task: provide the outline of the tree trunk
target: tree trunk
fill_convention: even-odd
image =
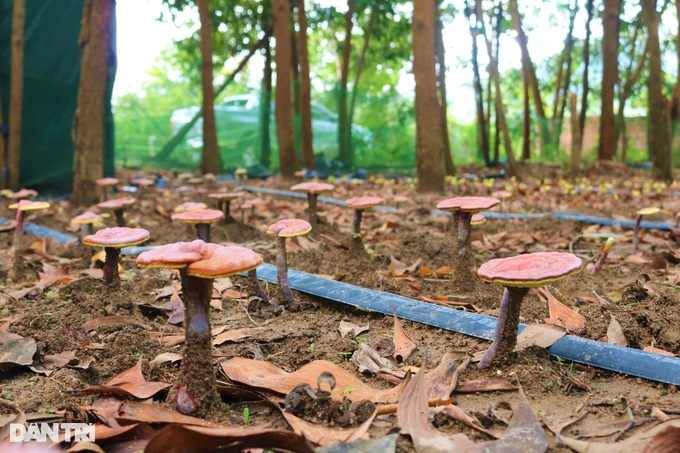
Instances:
[[[25,17],[25,0],[14,0],[11,37],[11,61],[9,111],[7,164],[9,172],[9,189],[18,190],[20,184],[21,150],[21,132],[23,97],[24,65],[24,39]]]
[[[632,92],[634,86],[641,76],[647,58],[648,50],[647,44],[641,53],[635,61],[636,46],[637,38],[639,34],[642,18],[638,17],[631,42],[631,47],[628,53],[628,59],[629,63],[624,76],[620,82],[616,128],[615,140],[618,148],[622,133],[623,139],[620,160],[625,163],[627,160],[627,143],[625,117],[624,115],[626,103]],[[635,62],[635,67],[632,66]]]
[[[487,52],[489,59],[489,70],[490,76],[493,81],[495,89],[495,95],[498,128],[501,130],[507,159],[506,164],[506,169],[508,176],[515,177],[519,177],[518,166],[512,147],[512,142],[507,122],[505,116],[505,107],[503,103],[498,66],[498,59],[494,54],[491,40],[482,31],[486,46]]]
[[[274,29],[276,41],[275,55],[277,79],[276,86],[276,107],[275,112],[277,128],[277,136],[279,148],[279,158],[281,175],[285,178],[290,179],[294,177],[294,173],[298,167],[293,124],[291,86],[291,62],[290,15],[289,2],[285,0],[273,0],[274,14]]]
[[[209,4],[208,0],[197,0],[200,20],[201,81],[202,89],[203,127],[203,148],[200,166],[200,171],[204,174],[208,173],[219,174],[222,170],[222,163],[217,139],[217,135],[214,106],[213,75],[213,64],[212,59],[213,55],[212,40],[211,36],[212,28],[212,23]]]
[[[570,21],[568,33],[565,42],[565,47],[564,51],[566,68],[565,69],[565,74],[561,89],[561,93],[556,92],[556,96],[559,98],[558,109],[553,113],[553,117],[558,120],[557,131],[557,137],[554,138],[555,143],[559,144],[559,137],[561,134],[561,126],[563,122],[564,116],[569,95],[572,73],[572,67],[574,40],[573,33],[576,15],[578,12],[578,4],[576,1],[572,8],[570,5]]]
[[[521,76],[523,88],[523,118],[522,127],[523,135],[521,159],[524,160],[530,160],[531,156],[531,123],[530,100],[529,76],[524,69],[521,72]]]
[[[656,10],[656,0],[641,0],[643,17],[648,31],[649,65],[648,86],[648,114],[649,122],[648,145],[653,164],[652,175],[655,179],[672,180],[671,150],[667,112],[667,103],[663,91],[663,73],[661,65],[661,53],[658,30],[659,16]]]
[[[260,115],[259,120],[261,137],[260,138],[260,162],[265,168],[269,168],[271,164],[271,138],[270,133],[271,111],[272,75],[272,63],[271,44],[268,36],[264,45],[264,62],[262,86],[262,92],[260,98]]]
[[[79,40],[81,63],[78,97],[78,102],[73,124],[74,166],[72,203],[79,205],[93,204],[99,200],[95,180],[103,176],[104,166],[103,162],[104,148],[104,112],[108,69],[107,63],[111,36],[111,23],[116,0],[85,0]]]
[[[670,139],[672,148],[673,136],[678,126],[678,122],[680,121],[680,72],[676,72],[676,82],[673,89],[669,106],[669,119],[671,123],[670,127],[671,135]],[[678,29],[676,33],[676,47],[677,71],[680,71],[680,0],[675,0],[676,12],[676,16],[678,19]]]
[[[418,192],[443,191],[445,174],[443,134],[441,128],[441,110],[437,96],[434,41],[436,6],[436,0],[414,0],[412,29],[413,35],[413,70],[415,78],[416,155],[417,187]]]
[[[477,38],[479,34],[480,23],[479,19],[481,6],[481,0],[477,0],[474,9],[475,25],[472,21],[473,13],[473,9],[466,1],[465,10],[465,14],[468,20],[469,28],[472,39],[472,54],[473,84],[475,96],[477,127],[477,143],[479,151],[483,158],[486,166],[489,167],[491,163],[488,131],[484,109],[484,97],[479,68],[478,57],[478,49]]]
[[[598,152],[598,160],[613,160],[616,147],[616,137],[615,133],[616,121],[613,107],[616,82],[618,78],[618,17],[619,11],[618,0],[604,0],[602,49],[603,69],[601,96],[600,134]]]
[[[513,19],[513,24],[517,34],[517,41],[519,45],[522,57],[522,66],[528,77],[527,78],[530,85],[534,106],[539,123],[539,127],[541,138],[541,149],[542,153],[547,152],[546,147],[552,146],[552,140],[550,130],[545,112],[542,96],[538,82],[534,65],[529,54],[527,37],[522,27],[521,17],[518,11],[517,0],[512,0],[510,3],[511,12]]]
[[[352,18],[356,7],[354,0],[348,0],[348,9],[345,15],[345,35],[342,50],[341,62],[339,78],[338,105],[338,138],[339,160],[349,169],[353,164],[353,155],[351,145],[351,128],[349,124],[349,116],[347,100],[348,90],[349,67],[351,51]]]
[[[496,16],[495,33],[492,34],[494,41],[494,55],[497,62],[500,51],[500,37],[502,33],[502,26],[504,13],[503,6],[503,0],[499,0],[496,10]],[[495,134],[494,143],[494,153],[492,163],[493,167],[499,164],[499,157],[501,137],[501,128],[498,119],[498,111],[497,104],[494,104],[494,112],[496,116]],[[490,97],[492,79],[489,76],[489,95]],[[489,101],[489,113],[491,108]]]
[[[7,170],[7,157],[6,150],[7,152],[5,135],[4,131],[0,130],[0,189],[5,189],[7,186],[6,172]],[[0,124],[4,124],[3,119],[2,100],[0,95]]]
[[[581,142],[580,148],[582,149],[586,117],[588,104],[589,86],[589,66],[590,46],[591,28],[594,6],[594,0],[587,0],[586,7],[587,14],[586,27],[586,34],[583,53],[584,65],[583,79],[582,80],[583,91],[581,99],[581,108],[579,116],[579,134],[578,136]]]
[[[440,14],[440,0],[438,0],[436,5],[435,30],[435,58],[437,70],[437,79],[439,94],[439,102],[441,110],[440,118],[442,125],[441,125],[444,150],[444,162],[446,175],[456,175],[456,169],[451,152],[450,142],[448,132],[448,110],[447,99],[446,76],[446,68],[445,51],[443,39],[443,26]]]
[[[570,100],[570,107],[571,145],[571,156],[570,175],[572,178],[577,176],[580,171],[580,164],[582,152],[581,145],[582,147],[582,141],[580,135],[580,131],[578,113],[578,98],[576,93],[572,93]]]
[[[302,157],[303,166],[312,170],[316,168],[313,147],[312,117],[311,108],[311,88],[307,30],[308,24],[305,9],[304,0],[298,0],[297,16],[300,30],[297,42],[298,46],[300,105],[300,122]]]
[[[352,147],[352,157],[354,152],[351,140],[351,132],[353,123],[356,101],[358,93],[359,81],[365,64],[365,60],[368,47],[372,34],[374,25],[377,18],[378,10],[378,4],[376,0],[373,4],[367,26],[364,32],[364,39],[359,59],[356,67],[354,80],[348,113],[348,128],[350,132],[350,147]]]
[[[291,19],[291,31],[290,35],[291,39],[291,67],[293,95],[292,101],[293,111],[294,133],[297,156],[298,162],[302,162],[302,149],[301,126],[300,120],[301,116],[300,112],[301,104],[299,64],[298,46],[294,24],[294,20]]]

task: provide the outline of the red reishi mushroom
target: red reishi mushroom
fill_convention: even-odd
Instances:
[[[96,205],[101,209],[107,211],[112,211],[116,218],[116,223],[118,227],[125,227],[126,225],[125,218],[124,214],[126,207],[130,206],[136,203],[136,199],[131,197],[123,197],[102,202]]]
[[[469,250],[470,246],[470,224],[472,215],[489,209],[500,203],[498,199],[491,197],[456,197],[440,202],[437,206],[438,209],[451,211],[454,216],[458,215],[457,244],[455,271],[453,278],[454,282],[454,286],[465,289],[471,289],[476,281],[470,278],[469,272],[472,267],[472,256]]]
[[[538,252],[506,258],[494,259],[483,264],[477,271],[478,277],[484,281],[504,286],[504,294],[501,303],[493,341],[491,345],[484,355],[479,364],[479,368],[487,368],[496,356],[503,357],[509,356],[516,346],[520,312],[522,301],[529,289],[544,286],[580,271],[582,267],[582,260],[571,253],[561,252]]]
[[[71,223],[78,225],[80,225],[81,231],[81,242],[87,236],[93,234],[93,226],[95,222],[102,220],[102,217],[99,215],[90,211],[87,211],[71,219]]]
[[[182,242],[165,245],[153,250],[141,253],[136,260],[139,267],[154,268],[173,268],[179,270],[186,316],[185,321],[185,339],[182,365],[173,390],[169,396],[179,412],[189,415],[207,416],[220,399],[213,370],[210,318],[209,311],[214,279],[229,276],[254,269],[262,263],[262,256],[248,248],[207,243],[201,240],[190,242]]]
[[[120,182],[119,179],[112,177],[106,177],[95,180],[95,184],[100,188],[100,201],[103,202],[107,201],[108,189],[111,187],[115,186]]]
[[[224,215],[224,224],[233,223],[236,221],[230,214],[230,205],[231,201],[241,197],[245,196],[245,192],[229,192],[225,193],[221,192],[219,193],[212,193],[208,195],[208,198],[216,200],[218,205],[218,209],[222,211]]]
[[[202,202],[185,202],[175,207],[174,212],[177,213],[187,212],[191,211],[207,209],[207,205]]]
[[[104,275],[105,284],[114,286],[120,283],[118,268],[120,253],[120,249],[124,247],[139,245],[149,239],[150,234],[147,230],[140,228],[117,227],[98,230],[95,234],[87,236],[82,240],[84,244],[92,246],[100,246],[104,247],[106,257],[103,269]]]
[[[320,193],[334,191],[334,185],[327,183],[323,183],[311,181],[312,182],[305,182],[293,185],[289,190],[306,193],[307,195],[309,211],[309,221],[311,225],[315,226],[319,224],[319,219],[317,215],[317,198]]]
[[[29,198],[33,198],[37,196],[38,194],[35,190],[29,189],[21,189],[21,190],[11,193],[10,198],[17,200],[21,200]]]
[[[312,228],[310,223],[301,219],[283,219],[271,225],[270,225],[267,231],[268,234],[275,234],[277,238],[276,242],[277,252],[277,278],[279,286],[287,300],[289,309],[294,310],[298,308],[298,304],[291,290],[288,282],[286,248],[285,242],[286,238],[307,234]]]
[[[601,254],[593,269],[593,273],[598,273],[605,261],[612,247],[615,242],[615,237],[608,237],[606,241]]]
[[[644,216],[652,215],[661,211],[658,207],[648,207],[639,210],[636,212],[636,216],[633,233],[632,250],[633,253],[637,252],[638,248],[639,240],[639,233],[641,221]]]
[[[224,216],[222,211],[211,209],[204,209],[200,210],[189,211],[173,214],[171,217],[174,222],[189,224],[195,226],[199,239],[200,239],[206,242],[211,242],[211,225],[220,221]]]
[[[30,211],[46,209],[50,207],[50,204],[46,202],[25,200],[22,200],[9,206],[10,209],[16,209],[17,211],[15,218],[14,241],[13,247],[14,251],[14,257],[13,266],[10,273],[10,277],[14,279],[18,278],[21,272],[20,268],[23,262],[23,249],[21,243],[24,231],[24,226],[25,212]]]
[[[351,198],[345,201],[345,205],[354,210],[352,225],[352,248],[356,250],[363,250],[364,248],[361,232],[361,223],[363,215],[363,211],[369,210],[379,205],[383,205],[386,201],[382,198],[373,196],[363,196]]]

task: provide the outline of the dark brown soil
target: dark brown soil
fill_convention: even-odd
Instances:
[[[169,300],[170,293],[156,301],[157,292],[178,280],[170,271],[136,268],[132,257],[123,257],[122,285],[114,291],[98,279],[77,274],[90,266],[91,249],[76,245],[62,246],[47,241],[42,251],[25,255],[28,264],[43,272],[43,262],[79,279],[42,289],[34,288],[22,298],[0,297],[1,325],[11,316],[19,316],[6,327],[8,332],[35,339],[38,346],[33,365],[42,364],[45,356],[74,350],[77,358],[93,357],[87,369],[62,367],[45,376],[22,366],[1,370],[0,398],[14,402],[26,413],[52,413],[72,404],[89,405],[95,397],[78,395],[84,387],[103,384],[142,359],[145,379],[172,384],[179,369],[178,363],[150,364],[161,352],[181,352],[181,346],[164,346],[152,332],[161,332],[163,337],[183,334],[182,325],[171,325],[162,311],[151,308]],[[631,231],[546,218],[526,220],[489,220],[472,230],[475,267],[492,258],[545,250],[571,250],[585,261],[584,271],[549,287],[554,296],[586,317],[586,326],[580,335],[597,341],[606,335],[612,316],[619,322],[631,348],[657,347],[680,356],[680,297],[677,291],[680,258],[676,252],[679,238],[674,232],[644,231],[639,256],[630,252]],[[351,210],[320,204],[320,215],[326,224],[306,237],[289,241],[289,267],[368,288],[414,298],[468,304],[461,308],[496,316],[503,288],[477,283],[475,292],[464,292],[452,284],[449,273],[437,277],[432,273],[455,262],[454,249],[446,218],[433,216],[428,211],[438,200],[463,193],[489,195],[494,189],[477,182],[459,181],[444,195],[418,195],[405,183],[388,184],[379,182],[339,187],[335,196],[342,198],[366,194],[383,194],[390,205],[393,194],[405,194],[415,201],[394,214],[380,211],[365,213],[362,227],[366,252],[349,247]],[[221,300],[222,310],[212,309],[212,325],[229,330],[258,327],[266,328],[238,342],[227,342],[212,348],[217,357],[258,357],[291,372],[318,358],[334,362],[375,388],[388,388],[394,385],[381,377],[358,373],[348,358],[359,344],[392,336],[393,318],[297,293],[303,311],[257,310],[248,297],[236,299],[232,292]],[[628,420],[628,408],[636,418],[649,417],[652,408],[680,410],[680,393],[676,387],[551,358],[544,349],[530,348],[482,372],[471,365],[460,377],[460,383],[477,379],[503,379],[520,383],[539,417],[562,418],[585,409],[587,416],[564,433],[570,435],[581,427]],[[636,185],[652,184],[629,174],[630,188],[619,182],[620,197],[562,193],[555,174],[549,191],[541,181],[527,181],[524,190],[514,185],[518,197],[504,203],[504,212],[535,212],[556,209],[598,215],[624,215],[629,219],[639,207],[662,204],[667,209],[652,220],[670,220],[679,206],[666,189],[662,196],[634,192]],[[268,263],[275,263],[274,238],[265,233],[267,226],[284,217],[305,217],[305,202],[257,195],[266,202],[246,214],[245,226],[236,201],[232,209],[239,223],[213,226],[212,234],[214,242],[234,242],[258,250]],[[172,207],[183,200],[168,191],[147,198],[127,215],[128,222],[151,231],[149,246],[195,239],[195,230],[170,222]],[[470,355],[486,350],[489,342],[404,320],[402,326],[418,347],[407,365],[423,366],[423,350],[428,349],[427,369],[433,369],[447,351]],[[519,400],[516,391],[456,395],[455,403],[490,429],[502,432]],[[278,412],[265,405],[225,399],[211,419],[224,423],[244,424],[243,409],[250,407],[248,425],[290,429]],[[60,202],[49,213],[32,216],[29,221],[77,235],[67,221],[82,211]],[[616,232],[627,237],[617,242],[600,274],[591,271],[604,240],[578,237],[586,232]],[[535,291],[529,291],[521,309],[521,322],[545,322],[549,310]],[[478,442],[491,438],[444,416],[435,419],[438,428],[448,434],[463,432]],[[396,414],[377,417],[368,433],[374,438],[396,428]],[[339,336],[338,325],[342,320],[371,327],[356,338]],[[122,325],[84,329],[85,322],[114,315],[129,319]],[[258,295],[243,277],[231,277],[231,282],[250,296]],[[13,294],[22,287],[4,279],[3,292]],[[419,261],[418,267],[401,275],[393,259],[407,267]],[[275,302],[282,300],[274,284],[264,286]],[[10,249],[11,231],[0,235],[3,250]],[[166,405],[167,389],[154,396],[156,403]],[[567,451],[550,435],[551,449]],[[267,187],[287,188],[277,181],[264,183]],[[591,179],[593,187],[614,181]],[[28,235],[26,245],[40,240]],[[113,218],[104,223],[113,227]]]

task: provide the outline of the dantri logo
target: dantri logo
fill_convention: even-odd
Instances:
[[[27,426],[23,424],[13,423],[10,426],[10,442],[45,442],[49,441],[54,442],[62,441],[69,442],[78,441],[91,442],[95,442],[95,431],[94,424],[80,423],[31,423]],[[63,438],[60,439],[60,435],[63,430]]]

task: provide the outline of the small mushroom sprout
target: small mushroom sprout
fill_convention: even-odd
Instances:
[[[493,259],[480,266],[477,273],[481,280],[504,286],[504,292],[499,311],[493,342],[479,363],[479,368],[488,368],[495,358],[507,358],[513,351],[516,345],[520,311],[522,302],[529,289],[547,285],[580,271],[582,267],[582,260],[571,253],[561,252],[538,252],[506,258]]]
[[[71,223],[75,225],[80,225],[81,233],[81,243],[86,236],[93,234],[93,227],[94,223],[102,220],[102,217],[99,215],[90,211],[87,211],[71,219]]]
[[[185,339],[182,364],[173,389],[169,397],[180,413],[205,417],[216,406],[219,399],[213,367],[211,338],[210,315],[209,311],[214,279],[252,270],[262,263],[262,256],[248,248],[207,243],[201,240],[190,242],[183,242],[168,244],[153,250],[141,253],[136,260],[139,267],[178,269],[182,286],[183,302],[185,309]]]
[[[307,194],[309,214],[309,221],[312,226],[315,226],[319,224],[319,219],[317,213],[317,199],[319,194],[325,192],[331,192],[334,188],[334,184],[324,183],[310,181],[312,182],[304,182],[291,186],[290,190],[305,193]]]
[[[643,217],[655,214],[661,211],[658,207],[649,207],[641,209],[636,212],[636,216],[633,233],[632,252],[637,252],[639,243],[639,234],[641,222]]]
[[[298,304],[289,286],[287,271],[287,261],[285,240],[289,237],[293,237],[307,234],[312,228],[309,222],[301,219],[283,219],[268,227],[267,234],[276,234],[277,266],[277,278],[279,287],[287,299],[287,304],[288,308],[293,310],[298,308]]]
[[[189,211],[173,214],[171,217],[174,222],[183,223],[195,226],[199,239],[200,239],[206,242],[211,242],[211,225],[218,222],[223,218],[224,214],[220,211],[212,209],[203,209],[201,210]]]
[[[351,198],[345,201],[345,205],[354,210],[352,225],[352,248],[356,250],[363,250],[364,246],[361,233],[361,223],[364,211],[370,210],[376,206],[382,205],[386,202],[383,198],[371,196],[364,196],[360,197]]]
[[[125,227],[126,225],[125,217],[124,213],[126,208],[136,203],[136,199],[132,197],[123,197],[102,202],[96,205],[101,209],[107,211],[111,211],[114,213],[116,220],[116,225],[119,227]]]
[[[50,207],[50,203],[38,201],[21,200],[17,203],[12,204],[8,207],[11,209],[16,209],[13,250],[14,248],[14,259],[11,274],[12,278],[18,278],[20,275],[20,268],[23,262],[22,252],[23,254],[22,240],[24,229],[25,212],[46,209]]]

